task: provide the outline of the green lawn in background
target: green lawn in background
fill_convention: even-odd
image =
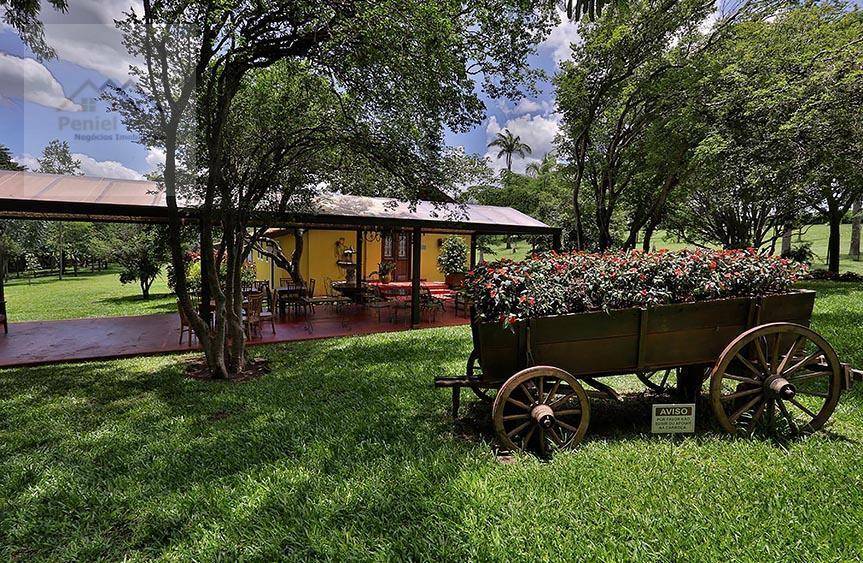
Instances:
[[[449,418],[450,393],[431,387],[432,376],[461,374],[471,345],[467,326],[255,348],[272,361],[272,374],[241,384],[202,382],[182,377],[184,355],[0,371],[0,560],[314,560],[453,560],[849,561],[863,559],[863,388],[844,395],[829,431],[783,446],[760,439],[733,439],[714,431],[706,403],[698,405],[699,434],[676,441],[649,435],[648,398],[634,395],[621,404],[595,403],[587,441],[575,451],[559,454],[549,463],[521,454],[508,464],[496,459],[489,444],[488,407],[467,399],[468,418],[455,428]],[[835,345],[842,360],[863,366],[863,292],[857,284],[813,283],[819,294],[813,325]]]
[[[176,311],[175,299],[168,288],[164,274],[158,277],[151,288],[149,300],[143,301],[138,283],[120,284],[118,270],[111,269],[94,273],[81,271],[77,277],[69,273],[61,281],[56,277],[41,277],[28,280],[23,278],[7,280],[6,289],[7,308],[10,322],[38,320],[51,320],[96,317],[129,316]]]
[[[812,265],[813,269],[826,268],[827,248],[829,229],[827,225],[812,225],[803,229],[801,235],[796,230],[792,240],[792,246],[795,247],[805,242],[811,243],[812,249],[816,256]],[[510,258],[516,260],[524,258],[531,248],[529,242],[522,240],[514,240],[515,251],[506,249],[504,240],[500,237],[496,237],[491,240],[492,251],[484,254],[485,259],[490,260],[497,258]],[[863,274],[863,261],[852,261],[848,254],[850,242],[851,224],[843,224],[841,228],[841,255],[840,270]],[[658,231],[653,240],[653,246],[657,249],[666,248],[670,250],[677,250],[694,247],[676,239],[665,231]]]

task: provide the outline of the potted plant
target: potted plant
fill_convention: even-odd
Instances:
[[[448,286],[453,289],[461,287],[465,277],[468,248],[462,237],[456,236],[451,236],[443,240],[440,253],[437,259],[439,269],[445,276],[445,280]]]
[[[383,261],[378,264],[378,269],[376,272],[372,272],[372,275],[376,274],[382,283],[390,283],[390,275],[394,270],[396,266],[395,262],[391,261]]]

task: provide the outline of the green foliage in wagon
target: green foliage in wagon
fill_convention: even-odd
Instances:
[[[807,270],[806,266],[788,259],[760,254],[753,249],[720,251],[708,250],[644,253],[635,251],[600,253],[551,253],[539,254],[519,263],[507,260],[481,264],[469,273],[465,285],[482,319],[499,321],[508,326],[529,318],[597,310],[606,310],[724,298],[786,293]]]

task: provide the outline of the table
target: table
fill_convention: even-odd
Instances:
[[[334,282],[332,285],[333,289],[337,291],[344,296],[350,298],[353,302],[360,303],[365,302],[365,296],[369,291],[369,286],[364,283],[358,286],[354,283],[340,282]]]
[[[287,303],[294,303],[299,304],[303,296],[307,291],[306,286],[301,284],[294,284],[277,288],[276,289],[277,298],[278,303],[280,320],[286,316],[286,307]]]

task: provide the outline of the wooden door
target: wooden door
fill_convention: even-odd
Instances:
[[[411,233],[403,232],[386,233],[382,238],[382,254],[383,260],[394,262],[396,266],[392,274],[393,281],[403,281],[411,279]]]

